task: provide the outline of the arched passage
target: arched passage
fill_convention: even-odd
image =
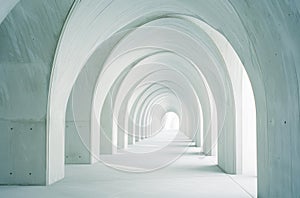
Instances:
[[[237,52],[249,76],[255,97],[256,111],[259,195],[264,197],[283,196],[293,197],[299,195],[299,147],[299,66],[299,3],[295,1],[254,2],[236,1],[164,1],[154,0],[150,2],[140,1],[71,1],[48,3],[33,0],[28,3],[24,1],[7,1],[0,16],[1,26],[1,89],[1,128],[3,125],[3,151],[9,150],[10,146],[6,140],[18,140],[12,151],[12,156],[17,156],[23,149],[22,145],[41,151],[37,157],[30,161],[40,165],[38,178],[34,183],[50,184],[64,177],[64,137],[66,109],[70,93],[77,78],[81,73],[98,47],[117,33],[127,32],[109,44],[103,57],[94,58],[94,63],[100,65],[97,70],[88,72],[97,74],[93,79],[92,89],[96,87],[97,79],[99,72],[109,68],[109,64],[104,63],[117,61],[115,55],[132,46],[139,47],[137,41],[152,47],[157,45],[179,56],[186,57],[203,71],[203,83],[206,87],[206,94],[210,96],[206,104],[210,104],[209,108],[203,107],[205,128],[209,129],[211,117],[217,121],[217,131],[223,135],[218,146],[220,165],[226,172],[237,173],[241,165],[237,159],[242,154],[236,149],[241,138],[237,139],[235,131],[242,127],[236,121],[238,105],[236,98],[236,87],[232,82],[231,73],[226,68],[227,64],[221,51],[216,50],[218,43],[214,41],[196,42],[198,37],[205,37],[195,25],[200,20],[222,34]],[[95,133],[88,134],[89,149],[98,151],[99,138],[93,138],[100,134],[96,124],[100,119],[94,120],[101,115],[102,104],[96,105],[92,104],[87,112],[91,114],[85,122],[85,126]],[[32,147],[32,141],[23,141],[22,136],[15,136],[8,132],[16,128],[22,131],[38,129],[35,138],[40,138],[40,147]],[[166,23],[174,28],[170,31],[163,29],[151,32],[167,39],[158,40],[157,36],[149,35],[142,27],[150,21],[152,26],[158,26]],[[11,156],[4,153],[1,157],[6,164],[2,170],[6,182],[9,169],[14,168]],[[131,64],[137,58],[158,50],[140,50],[125,64]],[[116,44],[133,35],[134,39],[117,51],[113,50]],[[99,100],[103,104],[110,90],[111,83],[108,88]],[[8,183],[22,183],[20,175],[12,178]],[[129,113],[144,112],[146,106],[138,105],[138,109]],[[21,164],[33,156],[29,155],[19,159]],[[96,95],[91,90],[88,105]],[[15,166],[24,175],[28,170]],[[138,123],[147,122],[146,118],[141,120],[137,115]],[[113,81],[122,72],[116,71]],[[54,50],[57,45],[56,55],[53,59]],[[73,2],[73,9],[69,12],[69,8]],[[183,117],[184,123],[188,123],[187,118]],[[135,128],[129,123],[128,128]],[[26,181],[33,177],[26,176]],[[179,42],[180,46],[171,44]],[[36,9],[38,13],[30,13]],[[211,57],[203,57],[203,53]],[[142,35],[147,35],[145,40]],[[208,137],[204,131],[204,137]]]
[[[235,165],[234,163],[236,162],[230,162],[234,164],[227,166],[224,165],[224,169],[228,169],[228,172],[235,172]],[[225,122],[226,123],[229,123],[228,121],[230,120],[226,120],[226,122],[225,121],[222,117],[224,116],[219,116],[219,120],[221,124],[218,126],[223,126]],[[229,161],[232,161],[234,159],[234,155],[229,157],[230,159],[231,158],[233,158]],[[225,130],[230,131],[229,129],[225,128],[221,130]],[[220,110],[218,115],[222,114]],[[100,114],[96,113],[96,119],[98,114],[99,115]],[[99,109],[97,106],[95,109]],[[226,157],[223,159],[227,159],[228,157]],[[110,56],[113,57],[112,53]],[[219,103],[219,106],[221,106],[220,104],[222,103]],[[220,149],[223,151],[224,151],[224,149]],[[222,113],[226,113],[228,112],[224,112]],[[95,100],[98,101],[98,99]],[[228,162],[224,163],[227,164],[227,163]],[[215,97],[218,98],[220,97]],[[215,87],[214,85],[213,87]],[[232,117],[231,119],[233,119]],[[230,122],[232,122],[231,120]],[[223,121],[223,125],[222,123]],[[228,126],[230,126],[229,124]],[[101,108],[101,105],[100,106]]]

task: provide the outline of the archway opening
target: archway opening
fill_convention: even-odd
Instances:
[[[161,129],[166,130],[177,130],[178,132],[180,124],[179,118],[177,114],[173,112],[167,112],[164,116],[162,120],[162,124],[163,128]]]

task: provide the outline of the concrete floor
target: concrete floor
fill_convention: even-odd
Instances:
[[[112,156],[106,156],[100,158],[116,168],[112,168],[99,163],[92,165],[66,165],[66,177],[61,181],[50,186],[0,186],[0,198],[29,197],[42,197],[47,198],[70,197],[86,198],[93,197],[109,197],[113,198],[122,197],[205,197],[256,197],[256,177],[229,175],[222,172],[217,166],[215,157],[207,157],[200,154],[200,149],[193,147],[193,143],[180,133],[175,138],[174,133],[166,132],[168,133],[162,133],[153,138],[147,139],[129,147],[127,151],[135,152],[135,154],[124,151]],[[150,163],[146,160],[138,160],[138,157],[145,156],[155,150],[155,155],[149,156],[152,161],[157,161],[165,164],[154,163]],[[176,158],[177,160],[170,164],[160,159],[166,158],[168,162]],[[166,145],[173,145],[168,149],[158,149],[161,148],[166,148]],[[157,160],[153,157],[157,155]]]

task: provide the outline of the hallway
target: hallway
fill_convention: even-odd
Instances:
[[[300,0],[247,1],[227,0],[81,0],[0,0],[0,198],[21,197],[169,197],[219,197],[300,198],[300,16]]]
[[[120,164],[124,164],[121,169],[124,169],[125,162],[127,171],[120,171],[106,166],[102,163],[98,163],[93,165],[66,165],[66,175],[63,180],[50,186],[0,186],[0,197],[40,197],[41,194],[44,198],[59,197],[115,197],[113,198],[122,197],[211,197],[256,197],[256,177],[250,177],[238,175],[229,175],[222,172],[216,164],[215,157],[206,157],[200,154],[200,148],[194,147],[194,143],[182,134],[175,136],[176,132],[172,131],[164,131],[153,137],[129,146],[126,153],[124,151],[114,155],[108,155],[100,159],[110,161],[112,166],[120,169]],[[151,159],[158,161],[162,158],[179,157],[176,161],[168,166],[153,171],[142,173],[133,173],[133,169],[128,170],[129,164],[133,166],[139,162],[139,166],[143,166],[149,161],[139,160],[133,153],[154,153]],[[166,145],[173,145],[167,150],[162,149],[155,153],[159,148],[166,148]],[[171,154],[170,149],[173,151]]]

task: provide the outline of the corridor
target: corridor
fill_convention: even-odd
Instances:
[[[140,198],[151,197],[219,197],[300,198],[300,0],[274,0],[270,1],[250,0],[56,0],[0,0],[0,198],[31,197],[65,198],[82,197],[136,197]]]

